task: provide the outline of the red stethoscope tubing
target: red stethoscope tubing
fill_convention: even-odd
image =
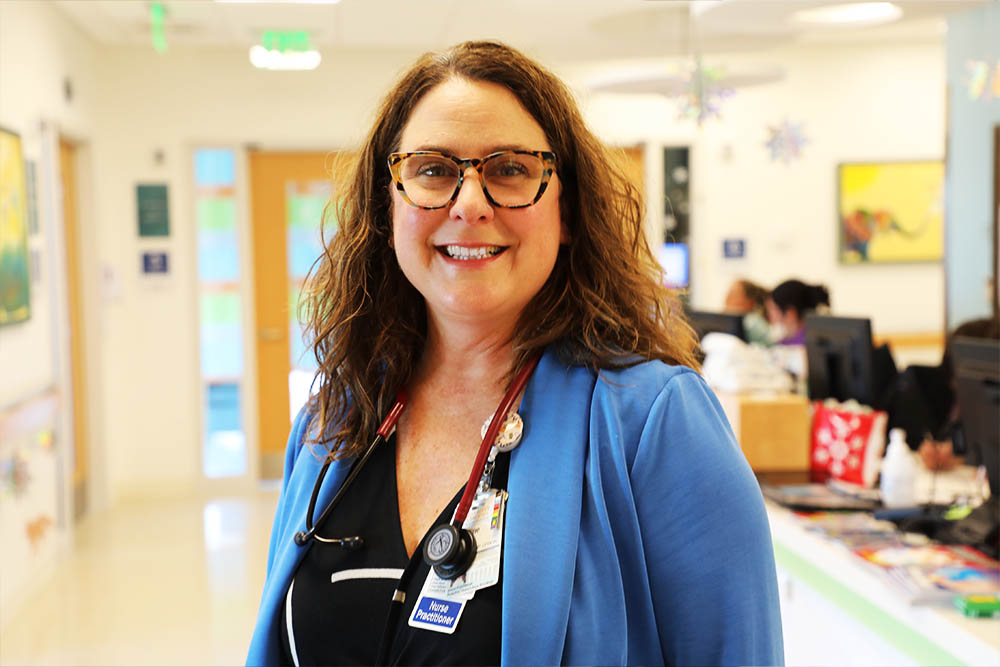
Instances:
[[[479,485],[479,480],[484,472],[490,451],[500,429],[512,405],[522,391],[540,359],[540,355],[534,355],[520,371],[507,391],[495,412],[481,444],[462,497],[459,503],[452,521],[453,526],[461,528],[466,518]]]
[[[502,425],[513,403],[520,394],[538,363],[541,355],[539,354],[531,358],[519,372],[505,394],[493,417],[481,444],[462,497],[452,521],[453,526],[461,528],[468,514],[471,504],[479,485],[479,481],[486,468],[487,460],[492,446]],[[371,454],[380,442],[385,442],[391,436],[408,401],[408,395],[404,387],[398,392],[393,405],[378,429],[374,440],[348,475],[335,496],[313,525],[312,518],[321,483],[332,461],[327,461],[322,468],[311,496],[306,518],[306,530],[295,535],[295,542],[301,546],[315,536],[317,528],[337,504]]]
[[[524,388],[527,382],[540,360],[540,355],[534,355],[519,372],[505,394],[493,416],[479,449],[463,494],[451,524],[460,528],[466,519],[482,475],[485,469],[490,450],[511,407]],[[404,388],[397,394],[396,401],[376,433],[386,440],[395,428],[409,398]]]

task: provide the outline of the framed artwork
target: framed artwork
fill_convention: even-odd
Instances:
[[[28,223],[24,164],[20,136],[0,127],[0,326],[27,320],[30,316],[30,284],[28,246]]]
[[[863,264],[941,261],[943,254],[943,223],[944,163],[940,161],[914,161],[910,162],[846,163],[838,165],[838,213],[839,261],[845,264]]]

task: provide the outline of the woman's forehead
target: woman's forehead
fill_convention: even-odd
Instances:
[[[551,150],[542,128],[509,89],[498,84],[455,77],[448,79],[427,92],[414,108],[401,134],[399,151],[438,150],[465,157],[479,156],[504,149]]]

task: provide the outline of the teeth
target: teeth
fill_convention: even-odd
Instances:
[[[467,260],[484,259],[495,255],[502,251],[502,246],[482,246],[473,248],[455,245],[448,245],[444,247],[449,257],[461,260]]]

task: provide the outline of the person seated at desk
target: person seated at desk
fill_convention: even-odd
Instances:
[[[1000,339],[1000,322],[996,319],[987,318],[968,321],[958,326],[948,337],[941,363],[937,366],[912,365],[900,373],[888,403],[890,428],[898,427],[906,430],[908,446],[918,451],[925,466],[932,470],[949,470],[964,462],[963,458],[954,454],[953,435],[956,425],[960,420],[956,402],[954,370],[951,349],[952,341],[957,337]]]
[[[772,344],[769,325],[765,310],[765,305],[770,292],[765,288],[749,280],[741,279],[734,282],[727,293],[724,309],[729,313],[742,314],[744,331],[748,343],[755,343],[763,345],[768,345]]]
[[[771,291],[765,306],[768,319],[770,323],[772,340],[779,345],[802,345],[805,341],[805,317],[809,312],[828,310],[830,305],[829,292],[824,285],[810,285],[794,279],[781,283]]]

